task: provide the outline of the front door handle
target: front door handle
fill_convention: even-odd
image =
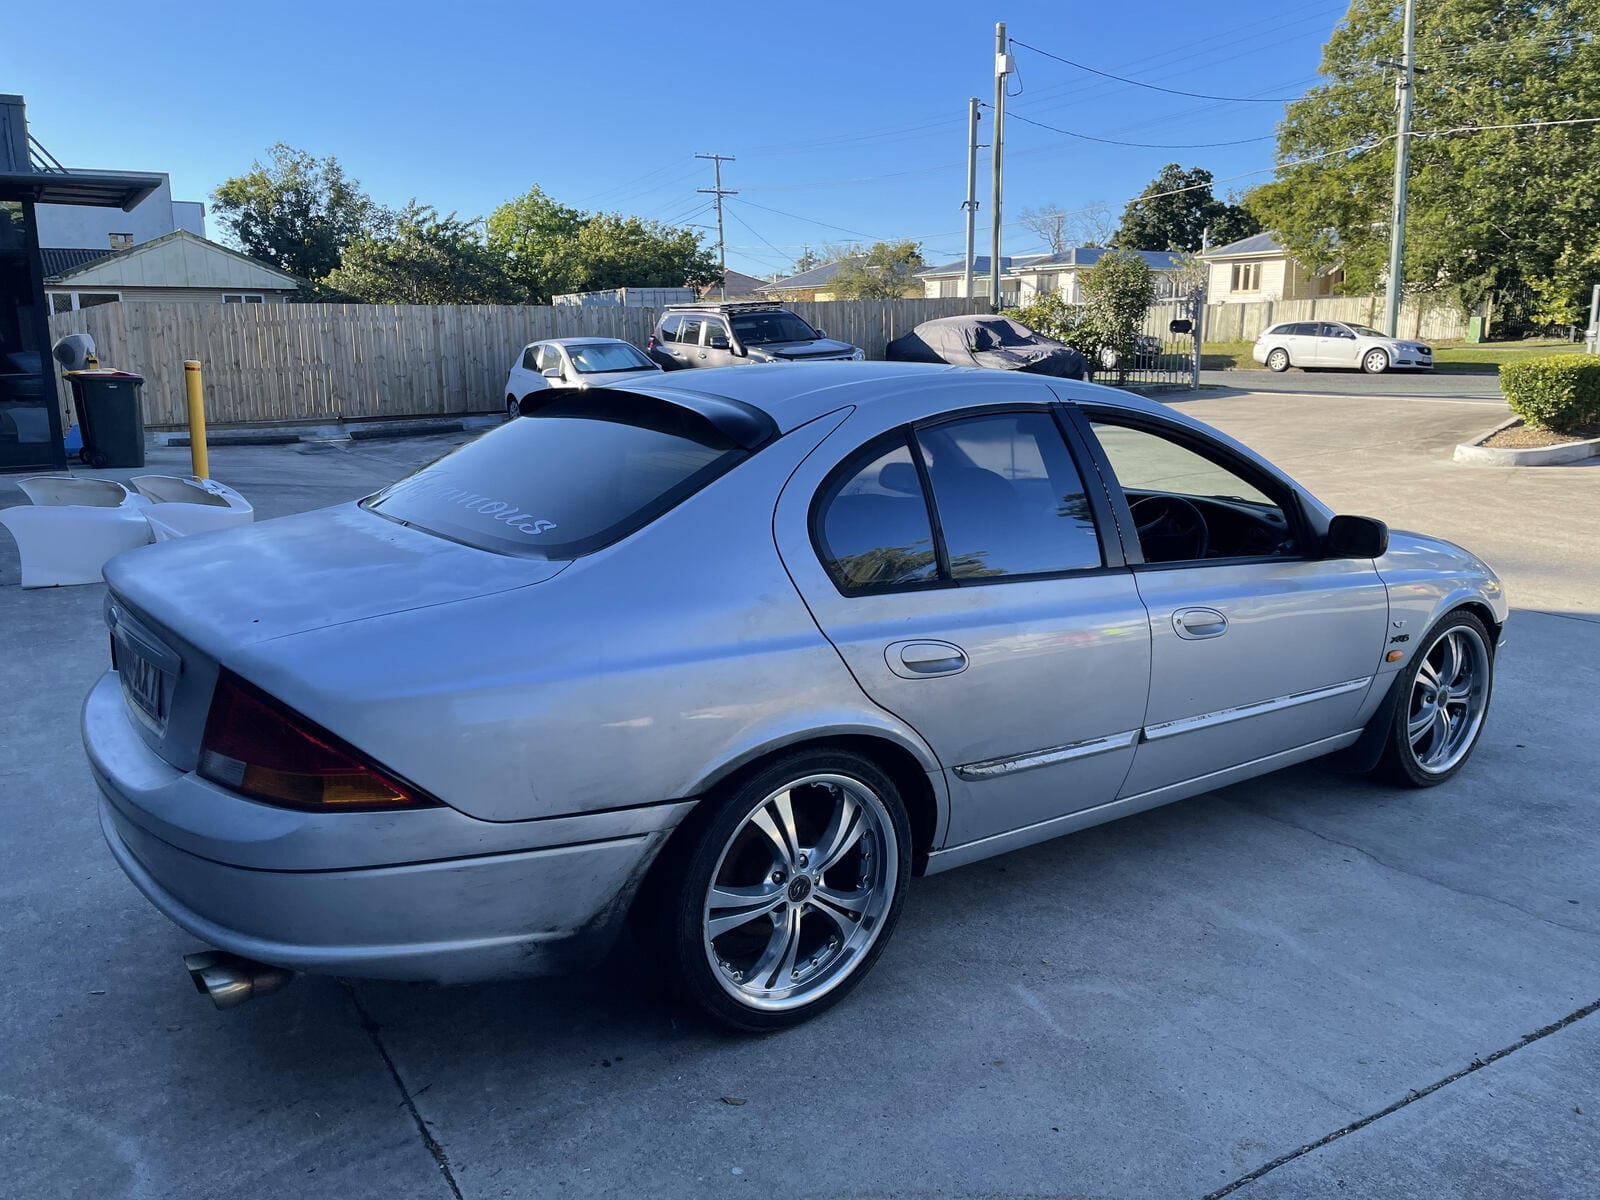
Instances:
[[[1227,630],[1228,624],[1226,616],[1217,610],[1201,607],[1178,610],[1172,617],[1172,624],[1178,636],[1187,640],[1201,640],[1222,636]]]
[[[885,651],[886,662],[891,671],[902,678],[913,679],[960,673],[968,666],[967,656],[961,648],[950,643],[930,640],[894,642]]]

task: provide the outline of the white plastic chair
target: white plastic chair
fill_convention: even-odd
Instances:
[[[23,588],[77,585],[100,582],[104,563],[117,554],[153,541],[152,527],[145,517],[149,502],[114,480],[59,477],[34,477],[19,481],[19,486],[31,503],[0,509],[0,524],[8,528],[18,546]]]
[[[132,482],[140,497],[149,503],[143,511],[156,541],[240,526],[253,521],[253,506],[236,491],[214,480],[190,476],[184,477],[147,475],[132,478]]]

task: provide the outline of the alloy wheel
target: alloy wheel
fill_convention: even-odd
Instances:
[[[1413,680],[1405,731],[1418,769],[1430,774],[1442,774],[1454,768],[1471,749],[1487,709],[1490,675],[1489,650],[1478,630],[1469,625],[1456,625],[1443,632],[1421,657]]]
[[[802,1007],[827,994],[853,974],[878,939],[895,899],[900,853],[893,821],[879,796],[859,780],[840,774],[811,774],[771,791],[746,815],[724,845],[702,907],[702,941],[713,975],[720,987],[743,1006],[774,1012]]]

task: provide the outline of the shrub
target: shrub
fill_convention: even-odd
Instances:
[[[1577,354],[1559,354],[1526,359],[1501,365],[1499,375],[1502,390],[1512,410],[1527,423],[1560,432],[1588,423],[1600,421],[1600,356]]]

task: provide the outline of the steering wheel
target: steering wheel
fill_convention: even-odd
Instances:
[[[1130,506],[1142,550],[1149,561],[1164,562],[1203,558],[1209,546],[1209,533],[1205,519],[1199,507],[1177,495],[1155,495],[1140,498]]]

